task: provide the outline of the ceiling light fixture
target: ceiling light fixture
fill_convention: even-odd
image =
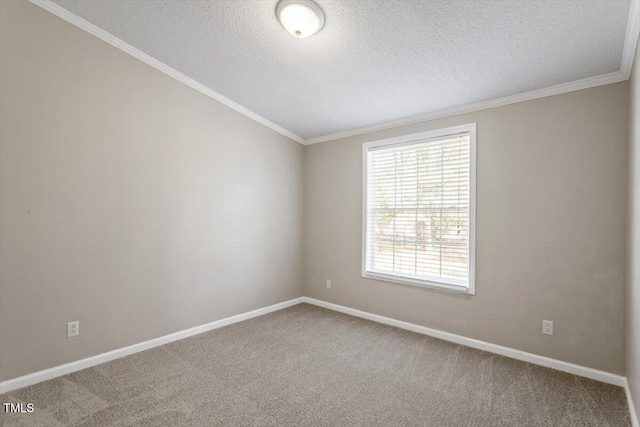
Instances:
[[[324,24],[324,15],[319,6],[310,0],[281,0],[278,4],[276,10],[278,19],[282,25],[289,33],[298,38],[306,38],[316,33],[321,30]]]

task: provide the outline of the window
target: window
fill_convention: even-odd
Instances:
[[[474,272],[475,240],[475,181],[476,123],[369,143],[363,145],[364,176],[363,201],[363,277],[414,285],[442,288],[475,295]]]

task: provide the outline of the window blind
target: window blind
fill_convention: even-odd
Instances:
[[[366,184],[365,272],[435,283],[469,287],[470,231],[470,210],[471,138],[468,132],[430,140],[416,141],[396,145],[372,147],[366,152],[367,169]]]

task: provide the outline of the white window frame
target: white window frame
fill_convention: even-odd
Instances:
[[[381,281],[441,290],[472,295],[476,294],[475,283],[476,228],[476,153],[477,149],[476,122],[462,125],[446,128],[364,143],[362,150],[363,159],[362,214],[362,277]],[[470,188],[469,211],[469,275],[468,286],[456,284],[455,281],[449,281],[445,279],[442,281],[426,280],[372,272],[367,272],[366,263],[368,229],[367,228],[368,160],[367,152],[372,148],[386,146],[400,146],[439,140],[462,133],[468,133],[470,137]]]

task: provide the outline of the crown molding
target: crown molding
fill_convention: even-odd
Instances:
[[[419,123],[432,120],[465,114],[522,102],[541,98],[623,81],[629,78],[618,71],[610,73],[561,84],[545,88],[463,106],[432,112],[417,116],[397,120],[318,137],[307,139],[305,145],[315,144],[387,129]]]
[[[640,0],[631,0],[630,8],[622,54],[620,71],[587,78],[527,92],[467,105],[433,112],[383,123],[307,139],[303,145],[307,145],[330,141],[377,131],[448,117],[475,112],[483,110],[546,97],[618,82],[628,80],[631,72],[640,31]]]
[[[305,140],[299,136],[218,93],[139,50],[107,32],[83,19],[49,0],[28,0],[32,3],[42,8],[64,20],[89,33],[177,80],[232,109],[277,132],[299,143],[303,144]]]
[[[631,2],[623,50],[621,64],[621,73],[625,76],[625,80],[629,79],[633,63],[640,30],[640,0],[632,0]]]
[[[453,108],[428,113],[378,124],[306,139],[274,123],[161,62],[65,9],[49,0],[28,0],[34,4],[123,51],[209,97],[285,136],[303,145],[310,145],[392,128],[489,109],[512,104],[628,80],[633,62],[640,29],[640,0],[631,0],[620,71],[610,73],[522,93]]]

